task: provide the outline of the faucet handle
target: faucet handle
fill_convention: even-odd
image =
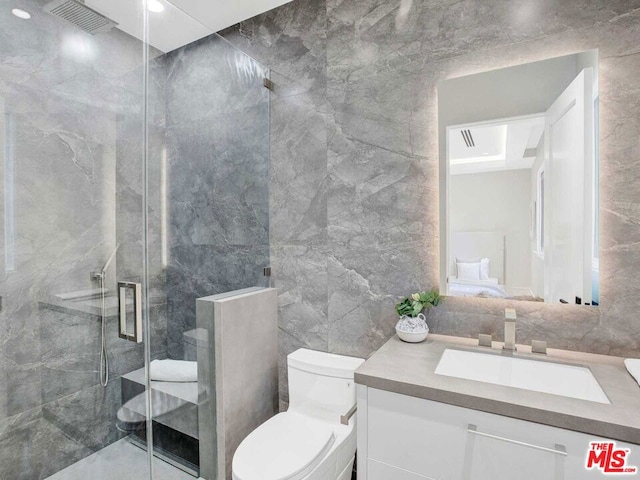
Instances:
[[[503,349],[509,351],[516,351],[516,312],[514,308],[505,308],[504,340]]]
[[[532,353],[546,354],[547,352],[547,341],[532,340]]]

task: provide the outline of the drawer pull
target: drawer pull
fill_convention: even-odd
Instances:
[[[357,408],[357,404],[352,406],[350,410],[345,414],[340,416],[340,423],[343,425],[349,425],[349,421],[354,414],[356,413]]]
[[[472,424],[468,424],[467,431],[470,434],[493,439],[534,449],[558,455],[567,456],[567,452],[565,446],[557,444],[556,443],[555,448],[549,448],[537,445],[519,441],[499,436],[481,432],[477,430],[477,426]]]

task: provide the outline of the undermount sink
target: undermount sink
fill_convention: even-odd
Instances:
[[[607,404],[611,403],[589,368],[585,367],[503,355],[499,354],[460,350],[446,348],[435,370],[435,374],[518,388]]]

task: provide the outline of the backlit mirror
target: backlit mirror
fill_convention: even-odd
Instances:
[[[555,303],[599,305],[599,297],[598,62],[596,50],[442,81],[438,86],[441,205],[441,292],[450,296],[500,298]]]

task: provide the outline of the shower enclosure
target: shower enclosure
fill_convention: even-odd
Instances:
[[[198,361],[195,298],[267,283],[262,271],[269,263],[269,91],[263,86],[269,70],[214,34],[167,52],[151,47],[149,14],[145,0],[132,0],[126,26],[141,33],[137,36],[110,25],[93,34],[54,13],[46,0],[0,0],[0,270],[0,479],[186,479],[199,476],[201,460],[199,456],[199,428],[215,428],[214,418],[198,422],[198,404],[202,389],[198,382],[156,382],[149,374],[152,360]]]

